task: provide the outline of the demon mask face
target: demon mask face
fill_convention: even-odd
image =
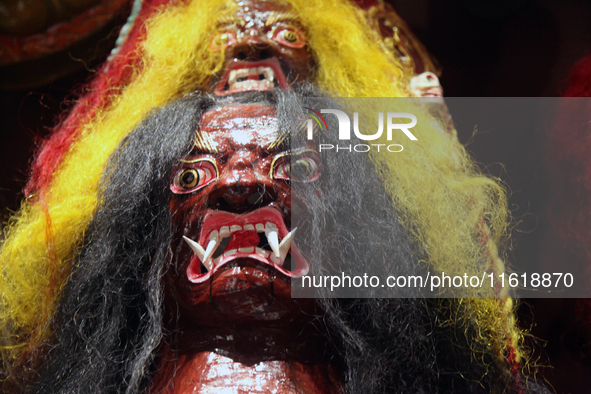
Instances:
[[[273,107],[262,105],[231,105],[214,108],[201,117],[201,126],[190,154],[173,169],[170,184],[172,195],[170,205],[174,227],[178,229],[173,242],[176,298],[182,309],[187,309],[189,315],[198,315],[200,320],[211,313],[234,319],[250,319],[258,314],[269,316],[269,307],[279,315],[290,311],[290,278],[305,275],[310,268],[293,240],[296,229],[291,227],[290,215],[293,203],[291,193],[291,182],[309,183],[317,181],[323,171],[320,157],[314,145],[292,146],[289,135],[281,130]],[[218,319],[209,317],[210,322]]]
[[[210,90],[219,95],[226,95],[239,92],[258,90],[271,90],[278,86],[285,89],[291,84],[309,79],[312,73],[314,61],[308,50],[305,29],[299,24],[299,19],[291,10],[291,6],[270,1],[241,1],[235,17],[221,20],[218,26],[218,32],[212,39],[210,51],[223,51],[225,58],[221,74],[211,82]]]

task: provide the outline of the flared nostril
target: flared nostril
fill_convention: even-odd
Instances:
[[[271,52],[266,49],[263,49],[259,51],[258,58],[261,60],[267,59],[272,57],[273,55]]]

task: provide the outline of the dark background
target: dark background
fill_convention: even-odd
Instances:
[[[559,96],[566,86],[569,70],[575,62],[591,52],[591,2],[580,0],[393,0],[392,4],[418,37],[444,68],[441,82],[448,97],[520,97]],[[548,206],[552,193],[547,169],[551,164],[551,148],[546,144],[547,130],[527,129],[519,133],[506,131],[502,127],[478,128],[484,132],[473,135],[476,119],[454,117],[454,109],[450,108],[457,126],[460,140],[491,175],[502,177],[511,191],[511,206],[516,224],[507,258],[510,263],[528,266],[559,266],[564,260],[576,261],[577,257],[563,247],[548,217]],[[47,86],[24,91],[0,91],[0,208],[4,218],[19,206],[30,160],[39,139],[46,135],[75,96],[70,94],[92,75],[92,68],[104,57],[97,56],[85,65],[74,61],[80,70]],[[576,326],[576,300],[526,299],[519,308],[521,324],[539,339],[528,339],[530,345],[538,347],[535,356],[540,364],[552,364],[554,368],[545,368],[540,371],[559,393],[591,393],[591,331],[585,337]],[[116,32],[111,26],[104,36],[112,40]],[[37,72],[45,72],[41,66]]]

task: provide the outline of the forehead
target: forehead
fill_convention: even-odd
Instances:
[[[271,24],[277,16],[288,13],[291,14],[291,6],[287,3],[271,1],[238,1],[237,17],[245,22],[245,27],[263,27],[267,24]]]
[[[277,120],[275,108],[262,105],[235,105],[216,108],[205,113],[202,117],[200,130],[203,137],[208,139],[215,150],[225,150],[222,145],[229,144],[235,149],[243,147],[252,149],[257,146],[265,147],[271,145],[280,135],[279,125]]]

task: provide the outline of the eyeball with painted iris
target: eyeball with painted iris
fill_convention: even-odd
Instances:
[[[318,154],[312,151],[308,151],[303,153],[283,156],[275,161],[272,171],[273,178],[300,182],[311,182],[316,180],[320,177],[322,170],[321,160]]]
[[[176,194],[182,194],[194,192],[204,187],[218,178],[219,174],[216,164],[212,161],[205,159],[190,163],[181,163],[173,172],[171,185],[170,187],[172,192]]]
[[[236,43],[236,36],[234,32],[227,30],[229,31],[220,32],[213,37],[210,47],[210,51],[219,51],[223,48],[225,48]]]
[[[277,42],[283,45],[294,48],[302,48],[305,44],[305,40],[302,34],[297,29],[291,28],[278,28],[274,33],[272,38]]]

